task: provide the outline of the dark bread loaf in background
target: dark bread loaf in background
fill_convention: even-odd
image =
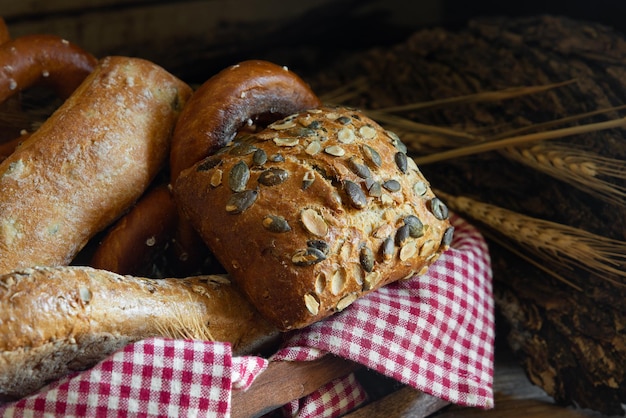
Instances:
[[[386,130],[357,110],[337,107],[324,107],[295,114],[274,123],[258,133],[241,135],[225,148],[182,172],[174,187],[175,196],[181,208],[230,275],[260,312],[282,330],[301,328],[343,309],[359,297],[391,282],[423,273],[451,243],[453,232],[446,205],[434,195],[429,185],[397,136]]]

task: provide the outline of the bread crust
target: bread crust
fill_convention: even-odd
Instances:
[[[180,110],[191,93],[189,86],[153,63],[142,59],[122,57],[104,58],[79,87],[49,119],[0,164],[0,274],[19,268],[41,265],[66,265],[95,233],[103,229],[127,210],[141,195],[164,164],[169,153],[171,132]]]
[[[239,138],[228,147],[181,173],[173,190],[179,206],[229,273],[261,313],[283,330],[303,327],[343,309],[357,298],[391,282],[423,272],[449,245],[453,232],[445,205],[438,199],[396,135],[384,129],[363,114],[353,109],[328,107],[301,112],[274,123],[259,133]],[[417,218],[422,226],[407,227]],[[267,158],[260,161],[260,152]]]
[[[45,267],[26,269],[0,276],[0,395],[0,399],[19,398],[73,371],[86,369],[127,344],[152,336],[221,341],[231,343],[236,354],[252,353],[277,334],[277,330],[262,318],[225,276],[201,276],[182,279],[151,279],[119,275],[108,271],[85,267]]]

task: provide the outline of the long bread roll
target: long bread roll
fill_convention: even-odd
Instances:
[[[122,57],[106,57],[59,109],[11,155],[0,164],[0,275],[16,269],[38,265],[66,265],[97,231],[101,230],[117,218],[142,194],[169,156],[171,132],[181,109],[191,93],[191,88],[159,66],[142,59]]]
[[[234,354],[252,353],[272,340],[279,332],[261,317],[230,283],[226,276],[204,276],[182,279],[151,279],[123,276],[108,271],[84,267],[28,268],[0,276],[0,374],[0,401],[22,397],[72,371],[88,368],[114,351],[129,343],[153,336],[223,341],[232,343]]]

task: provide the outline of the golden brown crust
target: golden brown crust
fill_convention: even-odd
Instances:
[[[344,308],[358,297],[389,283],[424,271],[450,243],[452,231],[445,205],[436,198],[414,162],[408,158],[398,138],[355,110],[342,108],[325,108],[306,111],[274,123],[260,133],[246,136],[182,173],[174,187],[174,193],[180,207],[223,265],[261,313],[283,330],[305,326]]]
[[[66,265],[92,236],[115,220],[138,199],[164,164],[169,151],[171,131],[182,106],[191,93],[190,87],[153,63],[140,59],[121,57],[109,57],[104,59],[85,81],[59,109],[11,155],[0,164],[0,274],[19,268],[40,265]]]
[[[274,120],[299,111],[319,106],[319,100],[306,83],[294,73],[285,68],[272,63],[260,60],[252,60],[242,62],[227,68],[212,77],[196,90],[182,112],[174,133],[170,163],[171,176],[174,182],[182,170],[186,169],[223,146],[234,137],[237,131],[249,120],[265,114],[270,114]]]
[[[263,343],[277,334],[276,330],[262,318],[229,282],[225,276],[205,276],[182,279],[165,279],[155,280],[121,275],[87,267],[60,267],[27,269],[0,276],[0,350],[0,398],[20,397],[69,372],[89,367],[126,344],[153,336],[223,341],[232,343],[234,352],[240,354],[253,352]]]
[[[148,266],[155,262],[155,258],[163,252],[172,239],[177,222],[177,208],[167,185],[159,185],[146,193],[107,233],[96,249],[90,261],[89,265],[95,268],[107,270],[120,274],[136,274],[141,271],[146,271]]]
[[[42,83],[51,87],[62,97],[66,98],[74,91],[93,69],[97,63],[96,58],[78,46],[55,35],[41,34],[43,35],[27,35],[6,41],[0,45],[0,102],[37,83]]]

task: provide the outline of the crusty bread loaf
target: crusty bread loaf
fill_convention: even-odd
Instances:
[[[59,109],[11,155],[0,163],[0,274],[19,268],[40,265],[67,265],[92,236],[115,220],[140,196],[164,164],[169,153],[171,132],[182,107],[191,93],[190,87],[160,67],[146,60],[123,57],[108,57],[103,60]]]
[[[174,193],[180,207],[228,272],[262,314],[282,330],[300,328],[345,308],[358,297],[396,280],[422,273],[450,244],[453,232],[445,205],[438,199],[396,135],[383,129],[357,110],[342,108],[319,108],[296,114],[274,123],[261,132],[241,137],[225,148],[183,172],[174,186]]]
[[[232,343],[234,352],[240,354],[254,352],[277,335],[277,330],[260,316],[225,276],[206,276],[183,279],[147,279],[121,275],[87,267],[42,267],[23,270],[0,276],[0,378],[0,400],[19,398],[70,372],[87,368],[129,343],[153,336],[223,341]]]

